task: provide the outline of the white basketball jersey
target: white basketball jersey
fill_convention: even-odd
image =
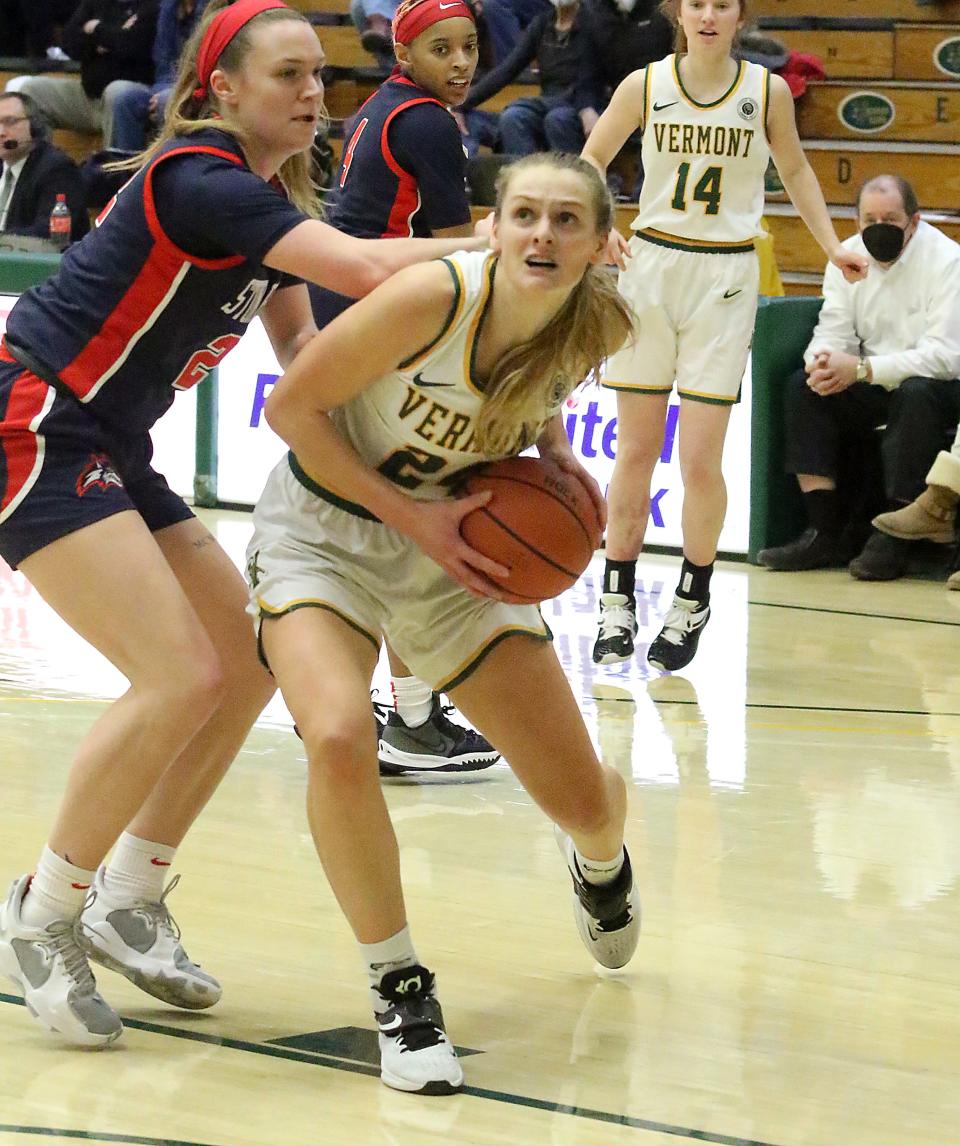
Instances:
[[[674,55],[646,66],[642,151],[644,179],[633,229],[649,240],[684,249],[718,252],[751,249],[753,237],[759,232],[764,202],[764,176],[770,155],[766,129],[770,73],[761,66],[741,61],[733,84],[721,98],[709,104],[698,103],[685,91],[678,70],[678,57]]]
[[[475,373],[476,348],[492,294],[497,261],[492,253],[461,251],[443,260],[454,278],[455,295],[445,327],[432,344],[331,413],[333,421],[367,463],[416,497],[433,498],[449,495],[449,487],[463,469],[490,458],[477,450],[474,431],[483,400],[482,385]],[[566,389],[558,393],[557,410],[566,396]]]

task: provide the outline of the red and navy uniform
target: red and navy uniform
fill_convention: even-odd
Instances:
[[[340,167],[326,202],[326,222],[346,233],[361,238],[429,237],[437,230],[461,226],[471,221],[465,180],[466,158],[459,129],[446,105],[397,71],[367,99],[348,126]],[[323,326],[354,301],[338,293],[310,285],[310,294],[318,326]]]
[[[10,314],[0,358],[0,554],[12,565],[53,540],[121,509],[137,508],[153,530],[183,519],[191,512],[150,467],[149,429],[171,404],[177,389],[193,387],[226,355],[274,290],[298,281],[263,265],[264,255],[305,217],[281,192],[248,169],[237,143],[226,133],[213,130],[168,142],[104,210],[94,231],[64,254],[56,275],[21,296]]]

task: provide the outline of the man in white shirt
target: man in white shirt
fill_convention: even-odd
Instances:
[[[915,191],[904,179],[886,174],[866,182],[858,197],[858,233],[843,245],[871,257],[867,279],[849,285],[831,265],[825,273],[822,311],[805,355],[805,369],[788,379],[786,401],[786,471],[797,475],[810,525],[793,543],[759,552],[757,561],[772,570],[791,571],[842,565],[853,556],[844,543],[854,534],[856,522],[845,521],[836,483],[845,463],[882,428],[881,445],[884,491],[890,507],[910,504],[924,488],[926,472],[960,418],[960,246],[920,218]],[[850,561],[850,574],[862,580],[889,580],[904,575],[911,542],[874,530],[859,556]]]

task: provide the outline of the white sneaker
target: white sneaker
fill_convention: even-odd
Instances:
[[[634,653],[634,643],[638,628],[635,597],[618,593],[603,593],[600,598],[600,614],[597,638],[592,651],[592,660],[598,664],[609,664],[620,663],[630,660]]]
[[[21,905],[32,878],[28,873],[14,882],[6,901],[0,909],[0,968],[22,991],[27,1009],[48,1030],[61,1035],[76,1046],[104,1047],[119,1037],[123,1030],[121,1019],[96,991],[96,982],[77,938],[82,926],[78,920],[56,920],[43,928],[28,927],[20,918]]]
[[[624,866],[613,882],[604,886],[592,885],[583,879],[577,863],[572,839],[556,825],[555,837],[569,869],[573,883],[573,901],[575,921],[583,944],[594,959],[604,967],[614,969],[624,967],[634,954],[639,941],[641,921],[641,907],[639,893],[634,883],[629,855],[624,849]]]
[[[429,1095],[445,1095],[455,1093],[462,1089],[464,1078],[455,1050],[446,1034],[440,1005],[434,993],[435,976],[424,967],[418,965],[390,972],[384,976],[378,989],[381,996],[389,1005],[388,1009],[377,1017],[381,1058],[381,1079],[386,1085],[399,1090]]]
[[[214,1005],[223,994],[220,983],[190,960],[180,942],[180,933],[166,905],[166,899],[179,882],[179,875],[172,880],[158,901],[126,902],[112,896],[104,887],[104,868],[96,873],[90,899],[81,917],[83,925],[81,941],[90,959],[123,975],[142,990],[168,1004],[191,1010],[205,1009]]]

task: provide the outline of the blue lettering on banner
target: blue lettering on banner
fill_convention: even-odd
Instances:
[[[603,426],[599,439],[599,451],[610,460],[615,460],[618,420],[615,416],[606,421],[599,412],[599,404],[592,400],[581,413],[569,412],[566,417],[565,428],[569,442],[575,449],[579,421],[581,428],[579,452],[586,460],[598,457],[597,428]],[[667,464],[671,462],[676,442],[680,408],[679,403],[671,403],[668,407],[665,420],[664,437],[660,457],[662,463]]]
[[[251,428],[257,428],[260,424],[261,416],[267,395],[267,390],[275,384],[280,375],[272,373],[259,373],[257,379],[249,424]]]

